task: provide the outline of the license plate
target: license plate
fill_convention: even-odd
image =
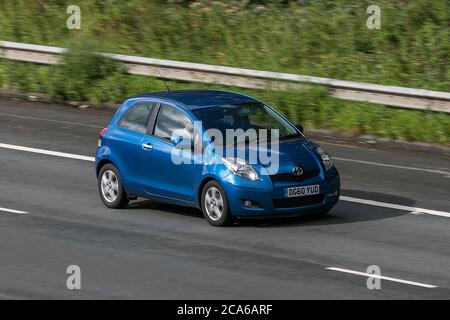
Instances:
[[[320,189],[319,185],[311,185],[307,186],[303,186],[286,188],[285,191],[285,196],[288,197],[299,197],[303,196],[319,194],[320,190]]]

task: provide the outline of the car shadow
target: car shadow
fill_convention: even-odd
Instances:
[[[393,209],[341,200],[327,215],[308,214],[291,217],[238,219],[231,227],[300,227],[330,225],[334,225],[386,219],[398,217],[409,213],[406,211]],[[199,209],[163,203],[150,200],[139,199],[130,203],[127,209],[146,209],[162,211],[170,214],[174,214],[203,219],[203,215]],[[361,191],[357,190],[343,189],[341,192],[343,196],[408,206],[415,206],[415,201],[409,198],[397,196],[389,194]]]
[[[204,218],[202,213],[198,208],[180,206],[151,200],[147,199],[143,199],[139,198],[138,200],[130,202],[126,209],[147,209],[167,212],[168,213],[181,215],[190,217],[199,218]]]
[[[408,211],[394,209],[369,205],[348,201],[340,200],[338,204],[326,215],[309,214],[286,218],[256,219],[240,220],[238,226],[243,227],[290,227],[295,226],[300,227],[315,226],[334,225],[379,220],[399,217],[409,213]],[[343,196],[407,206],[415,206],[415,201],[408,198],[388,194],[362,191],[346,189],[342,189],[341,192]]]

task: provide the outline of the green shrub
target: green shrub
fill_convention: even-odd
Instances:
[[[54,94],[68,100],[92,100],[96,102],[113,101],[124,94],[121,81],[124,77],[124,72],[121,64],[111,59],[95,53],[96,49],[93,45],[88,42],[83,42],[78,46],[70,48],[63,56],[61,63],[54,67],[55,73],[53,81]]]

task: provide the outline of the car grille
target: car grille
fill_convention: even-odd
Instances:
[[[288,173],[284,173],[272,175],[270,177],[273,183],[274,182],[300,182],[310,178],[312,178],[319,175],[321,170],[317,169],[312,169],[310,170],[305,170],[302,175],[298,176],[295,175],[290,172]]]
[[[287,208],[298,207],[316,204],[323,202],[324,198],[324,194],[316,194],[318,195],[314,195],[298,197],[287,198],[273,199],[273,206],[276,208]]]

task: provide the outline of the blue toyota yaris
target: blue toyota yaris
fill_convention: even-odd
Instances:
[[[300,125],[295,126],[283,116],[266,104],[252,97],[232,92],[208,90],[181,90],[144,94],[128,98],[120,107],[106,128],[100,131],[96,156],[96,172],[98,179],[98,188],[101,200],[108,208],[124,208],[130,200],[141,197],[169,203],[200,208],[209,224],[216,226],[229,225],[235,218],[291,216],[308,213],[325,214],[338,202],[340,191],[340,181],[339,174],[327,152],[317,144],[306,138]]]

